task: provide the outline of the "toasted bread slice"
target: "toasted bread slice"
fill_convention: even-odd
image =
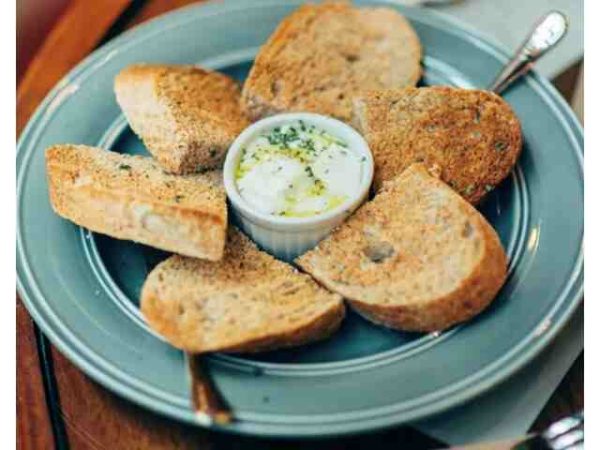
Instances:
[[[376,167],[374,183],[377,189],[386,180],[392,179],[413,163],[424,162],[427,166],[438,165],[442,168],[441,178],[470,202],[476,203],[508,175],[516,162],[521,150],[522,141],[519,121],[509,105],[500,97],[490,92],[437,86],[424,88],[412,88],[369,92],[354,99],[354,124],[363,134],[367,140],[374,157]]]
[[[205,259],[218,260],[222,257],[226,235],[227,221],[227,209],[220,171],[188,176],[175,176],[166,174],[153,159],[139,156],[124,155],[96,148],[79,145],[56,145],[45,151],[51,204],[57,214],[91,230],[117,238],[136,241],[156,248]]]
[[[469,319],[484,309],[493,299],[503,284],[507,273],[507,258],[496,233],[477,210],[441,181],[429,174],[423,165],[416,163],[395,179],[386,183],[374,199],[360,208],[356,214],[315,248],[299,258],[297,264],[328,288],[343,295],[358,312],[373,322],[405,331],[438,331]]]
[[[145,65],[135,65],[126,68],[117,75],[114,86],[117,100],[135,133],[141,137],[148,150],[169,173],[185,174],[221,167],[227,150],[235,138],[248,124],[239,107],[240,88],[237,82],[225,75],[191,66]]]
[[[348,122],[352,115],[351,97],[361,90],[392,88],[415,85],[420,77],[421,46],[417,35],[407,20],[395,10],[388,8],[356,8],[345,2],[327,2],[320,4],[308,4],[302,6],[281,22],[259,53],[244,85],[242,96],[242,104],[248,116],[253,120],[284,111],[307,111],[330,115]]]
[[[337,329],[344,315],[344,307],[341,297],[320,287],[307,275],[259,250],[249,239],[232,226],[229,232],[224,258],[216,263],[178,256],[174,256],[159,264],[149,275],[143,287],[141,298],[141,310],[151,327],[176,347],[188,352],[199,353],[215,351],[238,352],[254,352],[299,345],[325,338]]]

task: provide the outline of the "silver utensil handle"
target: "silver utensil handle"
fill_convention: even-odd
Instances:
[[[535,61],[556,45],[562,39],[566,33],[568,28],[568,21],[565,15],[557,11],[551,11],[541,18],[536,24],[526,40],[520,47],[513,58],[509,62],[502,70],[488,89],[499,94],[517,79],[531,70]]]

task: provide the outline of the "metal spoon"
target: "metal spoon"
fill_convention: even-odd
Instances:
[[[564,36],[568,29],[568,21],[565,15],[557,11],[550,11],[538,21],[526,40],[519,48],[513,57],[501,71],[488,89],[498,94],[502,92],[517,79],[531,70],[536,60],[557,44]]]

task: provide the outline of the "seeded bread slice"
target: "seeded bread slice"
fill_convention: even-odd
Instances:
[[[346,2],[325,2],[321,4],[303,5],[282,21],[258,54],[243,88],[242,104],[248,116],[254,120],[280,112],[291,111],[308,111],[330,115],[345,121],[350,121],[352,113],[351,97],[363,90],[414,86],[420,77],[421,46],[417,35],[407,20],[395,10],[388,8],[356,8]]]
[[[373,200],[360,208],[352,217],[314,249],[301,256],[297,261],[298,265],[328,288],[343,295],[358,312],[371,321],[396,329],[408,331],[438,331],[467,320],[479,313],[491,302],[503,284],[507,273],[507,258],[496,233],[477,210],[441,181],[428,173],[423,164],[414,164],[395,179],[386,183]]]
[[[149,275],[143,287],[141,298],[141,310],[151,327],[176,347],[188,352],[199,353],[215,351],[238,352],[253,352],[300,345],[327,337],[337,329],[344,315],[344,307],[341,297],[322,288],[307,275],[259,250],[249,239],[232,226],[229,232],[224,258],[216,263],[178,256],[174,256],[159,264]]]
[[[190,173],[221,167],[227,150],[235,138],[249,124],[239,108],[240,87],[236,81],[222,74],[191,66],[153,65],[134,65],[126,68],[117,75],[114,86],[117,100],[135,133],[140,136],[149,151],[168,172],[179,174]]]
[[[56,145],[46,150],[46,160],[50,200],[53,208],[57,214],[91,230],[117,238],[136,241],[160,249],[211,260],[218,260],[222,257],[226,235],[227,219],[226,200],[220,170],[197,175],[175,176],[166,174],[153,159],[139,156],[124,155],[96,148],[79,145]]]
[[[489,191],[507,177],[515,164],[521,151],[522,141],[519,121],[509,105],[501,97],[486,91],[436,86],[424,88],[409,88],[369,92],[357,97],[354,103],[354,123],[368,141],[376,166],[374,183],[377,188],[385,181],[394,178],[414,162],[424,162],[427,166],[438,165],[442,168],[441,178],[472,203],[476,203]]]

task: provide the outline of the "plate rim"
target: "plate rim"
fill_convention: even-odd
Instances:
[[[579,251],[561,294],[571,298],[565,310],[544,334],[511,359],[502,370],[470,387],[451,394],[450,398],[420,408],[420,413],[402,413],[403,420],[394,420],[395,414],[366,419],[361,427],[361,422],[352,421],[333,432],[296,429],[288,430],[279,429],[275,432],[257,432],[240,428],[213,428],[236,433],[278,436],[316,436],[351,434],[362,431],[379,429],[439,413],[466,402],[488,391],[523,368],[547,346],[563,328],[582,301],[583,234]],[[237,6],[243,8],[268,6],[273,1],[256,1],[251,4],[239,0],[226,4],[212,2],[187,6],[153,19],[121,35],[93,52],[68,73],[50,92],[38,107],[20,136],[17,148],[17,162],[18,196],[21,190],[20,175],[24,167],[23,159],[28,157],[23,151],[36,126],[41,127],[40,121],[50,106],[73,79],[87,73],[93,76],[95,64],[106,58],[121,45],[135,38],[147,37],[147,28],[164,26],[172,20],[171,28],[175,28],[176,18],[185,16],[193,10],[195,20],[200,15],[209,15],[214,10],[218,13],[228,13]],[[21,299],[36,322],[55,346],[89,376],[110,390],[132,401],[158,413],[190,423],[200,425],[175,409],[170,413],[166,411],[170,405],[154,403],[155,399],[110,374],[78,349],[74,349],[68,339],[63,340],[60,323],[52,324],[44,316],[27,293],[32,287],[29,280],[34,274],[23,277],[23,271],[28,269],[23,264],[24,257],[19,224],[19,215],[17,215],[17,286]],[[581,125],[570,108],[548,80],[534,72],[527,77],[526,82],[536,82],[539,86],[537,90],[551,108],[555,117],[565,124],[571,135],[574,145],[571,149],[576,157],[583,187],[583,134]],[[451,31],[502,60],[508,60],[508,53],[492,39],[458,20],[435,11],[428,10],[426,14],[451,25]],[[391,6],[398,7],[392,0],[386,0]],[[293,1],[287,4],[298,4],[303,2]],[[531,338],[526,335],[521,343]],[[434,27],[440,24],[428,22]]]

